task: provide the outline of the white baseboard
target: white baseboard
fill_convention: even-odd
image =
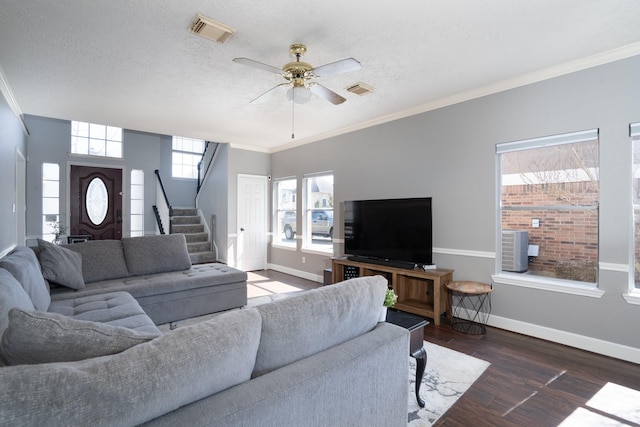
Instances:
[[[316,282],[320,283],[324,283],[324,278],[322,275],[318,275],[311,273],[294,269],[287,267],[275,264],[268,263],[267,268],[270,269],[302,278]]]
[[[554,342],[584,350],[635,363],[640,365],[640,349],[598,339],[542,326],[507,318],[496,316],[492,314],[489,318],[488,324],[495,327],[522,334]]]

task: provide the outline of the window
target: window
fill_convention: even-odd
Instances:
[[[501,271],[526,274],[593,284],[597,283],[598,263],[599,146],[597,130],[587,131],[497,145],[497,150],[500,174],[501,239],[500,252]]]
[[[297,231],[297,180],[293,178],[291,179],[283,179],[275,181],[274,195],[275,201],[274,205],[276,213],[276,223],[274,228],[276,231],[276,235],[274,239],[274,243],[295,247],[295,235]]]
[[[131,207],[130,221],[131,219],[130,233],[131,237],[142,236],[144,235],[144,172],[141,170],[134,170],[131,171],[131,195],[130,199]]]
[[[59,164],[43,163],[42,168],[42,212],[43,216],[42,229],[42,239],[48,241],[52,242],[58,238],[60,234],[66,234],[66,228],[62,225],[59,213]]]
[[[75,154],[105,157],[122,158],[122,128],[83,122],[71,121],[71,153]]]
[[[632,172],[632,184],[633,194],[632,199],[633,203],[634,233],[634,258],[633,262],[634,270],[634,283],[636,289],[640,289],[640,123],[630,125],[630,133],[632,144],[633,159]]]
[[[205,141],[201,140],[180,137],[174,136],[172,142],[172,177],[177,178],[198,179],[198,165],[201,160],[205,145]]]
[[[333,253],[333,210],[334,206],[333,187],[333,172],[309,175],[305,175],[303,182],[304,186],[304,198],[303,202],[305,209],[303,232],[303,247],[310,249],[329,253]]]

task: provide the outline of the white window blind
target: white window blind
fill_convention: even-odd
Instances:
[[[546,147],[592,140],[598,139],[598,129],[593,129],[582,131],[569,133],[525,140],[502,143],[496,145],[496,153],[499,154],[510,152]]]

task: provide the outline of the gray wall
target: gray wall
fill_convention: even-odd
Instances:
[[[488,282],[496,271],[495,263],[497,210],[495,144],[504,142],[595,128],[600,128],[601,169],[600,232],[600,261],[613,267],[599,269],[599,287],[606,292],[602,299],[496,284],[493,296],[493,316],[538,327],[538,331],[560,331],[640,349],[640,334],[629,333],[640,317],[640,306],[627,303],[620,295],[628,290],[628,274],[624,270],[632,258],[630,167],[629,123],[640,121],[640,60],[639,56],[466,102],[273,154],[271,172],[274,178],[296,176],[300,179],[304,173],[326,170],[334,170],[336,239],[343,238],[341,213],[343,200],[354,199],[433,196],[434,260],[438,266],[455,270],[454,279]],[[301,264],[302,252],[271,248],[271,264],[316,275],[329,263],[328,257],[306,253],[307,264]],[[343,252],[342,242],[333,244],[337,256]]]
[[[16,153],[17,149],[26,159],[26,137],[20,119],[14,115],[4,97],[0,93],[0,209],[0,253],[4,253],[16,245],[24,245],[24,242],[16,242],[16,220],[18,213],[13,213],[13,206],[16,202]]]
[[[70,165],[75,164],[110,167],[123,169],[123,235],[128,235],[130,206],[129,201],[130,170],[139,169],[144,170],[145,182],[145,234],[155,234],[155,219],[151,206],[155,204],[156,192],[156,177],[154,171],[159,169],[171,203],[175,206],[194,206],[196,182],[192,180],[171,180],[171,137],[138,131],[123,130],[123,159],[117,159],[69,155],[71,126],[70,121],[34,116],[26,116],[26,122],[30,132],[28,139],[27,192],[27,236],[34,237],[40,236],[42,231],[42,203],[41,166],[44,162],[60,164],[61,214],[68,222],[68,185],[67,178]],[[185,186],[190,186],[190,190],[186,190]]]

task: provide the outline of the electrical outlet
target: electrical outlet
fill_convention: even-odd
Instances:
[[[306,263],[306,257],[303,256],[302,259],[302,263]]]

